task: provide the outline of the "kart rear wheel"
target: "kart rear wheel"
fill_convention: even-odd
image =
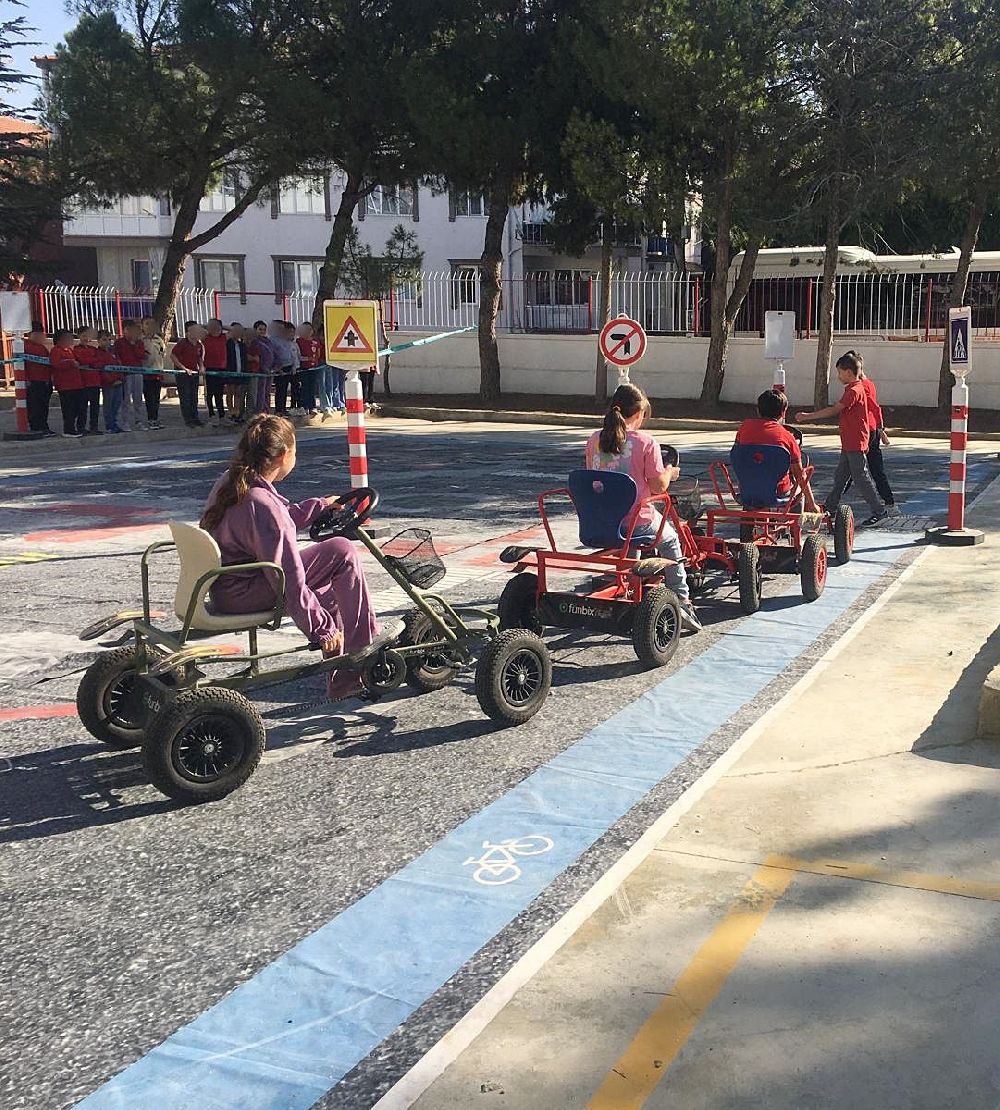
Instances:
[[[805,537],[800,557],[800,576],[803,596],[809,601],[815,601],[823,592],[827,574],[827,556],[826,547],[822,536],[815,534]]]
[[[445,687],[455,679],[461,668],[461,664],[445,652],[407,658],[406,683],[421,693],[429,693]],[[402,643],[408,645],[440,641],[441,633],[426,613],[418,610],[406,614],[404,618],[405,628]],[[451,614],[441,613],[442,620],[451,631],[459,631]]]
[[[738,578],[741,610],[746,614],[752,614],[760,610],[763,580],[759,548],[753,543],[740,543],[738,551]]]
[[[748,543],[754,541],[755,525],[751,522],[742,522],[739,526],[739,537],[741,543]]]
[[[476,695],[483,712],[499,724],[512,725],[524,723],[536,714],[546,699],[551,685],[552,671],[551,660],[544,642],[534,633],[521,629],[508,629],[488,644],[479,659],[475,674]]]
[[[77,710],[82,724],[93,737],[113,749],[125,750],[142,746],[144,729],[132,718],[129,702],[134,693],[136,672],[135,646],[126,646],[101,654],[87,669],[79,685],[76,697]]]
[[[853,511],[849,505],[840,505],[836,511],[833,522],[834,548],[835,556],[839,565],[843,565],[850,561],[853,550],[855,531],[855,525]]]
[[[538,576],[531,572],[521,572],[509,580],[501,594],[498,603],[498,612],[501,630],[522,628],[540,635],[544,629],[538,619],[537,610],[537,598]]]
[[[677,596],[669,589],[661,586],[652,588],[646,591],[636,609],[632,630],[632,641],[637,658],[647,669],[665,666],[675,654],[679,641],[681,629],[680,605]]]
[[[220,799],[238,789],[256,771],[265,747],[265,729],[258,711],[243,695],[233,690],[207,687],[184,692],[169,703],[151,724],[143,744],[143,764],[150,782],[167,796],[180,801],[198,803]]]

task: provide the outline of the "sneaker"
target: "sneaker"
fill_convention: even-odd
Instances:
[[[902,513],[898,506],[894,503],[887,503],[886,508],[887,512],[890,517],[898,517],[902,516]]]
[[[62,438],[82,438],[82,433],[77,433],[62,433]]]
[[[689,600],[680,602],[680,612],[682,628],[688,631],[697,633],[703,630],[703,626],[699,619],[692,603]]]
[[[881,512],[875,514],[861,522],[857,527],[862,528],[873,527],[889,516],[888,510],[882,510]]]
[[[348,658],[351,666],[358,666],[364,662],[379,651],[394,644],[402,634],[405,626],[401,620],[393,619],[383,623],[379,632],[371,643],[365,647],[349,654]]]
[[[58,433],[55,432],[50,429],[46,428],[43,432],[43,438],[48,438],[57,437]]]

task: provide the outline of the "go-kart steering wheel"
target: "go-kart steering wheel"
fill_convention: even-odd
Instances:
[[[348,536],[367,521],[379,503],[379,493],[372,488],[362,487],[351,491],[339,497],[339,504],[326,509],[314,520],[309,529],[309,537],[315,541],[340,536]]]
[[[671,445],[661,445],[661,455],[664,466],[667,467],[679,466],[680,460],[679,453],[676,448]]]

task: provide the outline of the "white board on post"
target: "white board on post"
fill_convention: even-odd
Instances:
[[[27,333],[31,331],[31,317],[30,294],[26,292],[13,292],[5,291],[0,293],[0,329],[9,334]]]
[[[796,314],[792,311],[781,311],[771,310],[765,312],[765,359],[782,362],[794,359]]]

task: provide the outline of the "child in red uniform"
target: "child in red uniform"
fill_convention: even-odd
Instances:
[[[855,352],[851,351],[844,354],[836,363],[838,378],[845,389],[841,400],[821,410],[797,413],[797,422],[839,416],[841,451],[831,492],[825,502],[826,512],[834,514],[850,479],[871,509],[872,515],[858,526],[867,527],[876,524],[887,516],[887,511],[872,481],[866,458],[870,440],[866,393],[861,380],[862,362]]]
[[[204,370],[204,351],[203,340],[206,334],[206,329],[194,321],[186,321],[185,326],[185,337],[175,344],[170,353],[170,357],[175,369],[175,383],[178,393],[183,418],[187,427],[199,427],[204,425],[198,414],[198,392],[199,376]]]
[[[73,351],[73,337],[71,332],[65,329],[59,329],[53,335],[53,346],[49,354],[53,385],[58,392],[63,420],[63,437],[68,438],[80,438],[83,432],[84,422],[84,391],[80,368]]]
[[[224,332],[222,322],[216,318],[208,320],[207,331],[202,341],[204,349],[205,392],[209,421],[217,428],[225,417],[224,393],[225,389],[227,365],[227,338]]]
[[[881,447],[890,443],[884,429],[884,417],[878,401],[875,383],[865,374],[862,357],[859,353],[852,351],[862,365],[861,382],[866,394],[869,423],[869,447],[866,456],[872,479],[890,515],[895,509],[894,495],[885,472]]]
[[[51,369],[48,364],[49,350],[46,340],[44,329],[40,321],[32,321],[32,330],[24,341],[25,365],[25,374],[27,385],[27,414],[30,431],[52,436],[56,435],[48,426],[49,403],[53,390],[51,378]],[[31,355],[47,360],[45,362],[33,361]]]
[[[785,496],[790,492],[793,480],[800,481],[803,476],[801,449],[796,438],[784,425],[788,402],[784,394],[776,390],[768,390],[759,396],[757,402],[758,417],[744,420],[738,430],[735,442],[739,444],[758,445],[775,445],[783,447],[788,451],[790,458],[789,470],[778,483],[777,492],[779,496]],[[803,487],[803,498],[805,511],[814,513],[819,511],[807,480]]]
[[[317,416],[317,367],[322,358],[323,348],[319,340],[314,337],[312,323],[304,322],[299,325],[296,343],[299,351],[301,372],[300,403],[308,417]]]
[[[123,367],[136,368],[131,372],[123,372],[123,397],[118,424],[124,432],[134,429],[144,430],[147,426],[144,418],[146,406],[143,384],[145,379],[142,372],[146,363],[146,350],[142,339],[140,326],[136,320],[128,319],[123,322],[123,335],[115,341],[113,349],[118,365]]]
[[[83,385],[83,435],[102,435],[99,425],[101,401],[101,375],[99,371],[97,353],[97,330],[90,325],[79,329],[74,355],[80,367],[81,378]],[[89,428],[87,425],[89,413]]]
[[[122,430],[118,422],[123,396],[122,373],[109,371],[105,368],[118,364],[112,348],[115,336],[109,331],[103,328],[97,335],[97,348],[93,356],[95,364],[100,374],[103,397],[103,405],[105,429],[110,434],[120,434]]]

